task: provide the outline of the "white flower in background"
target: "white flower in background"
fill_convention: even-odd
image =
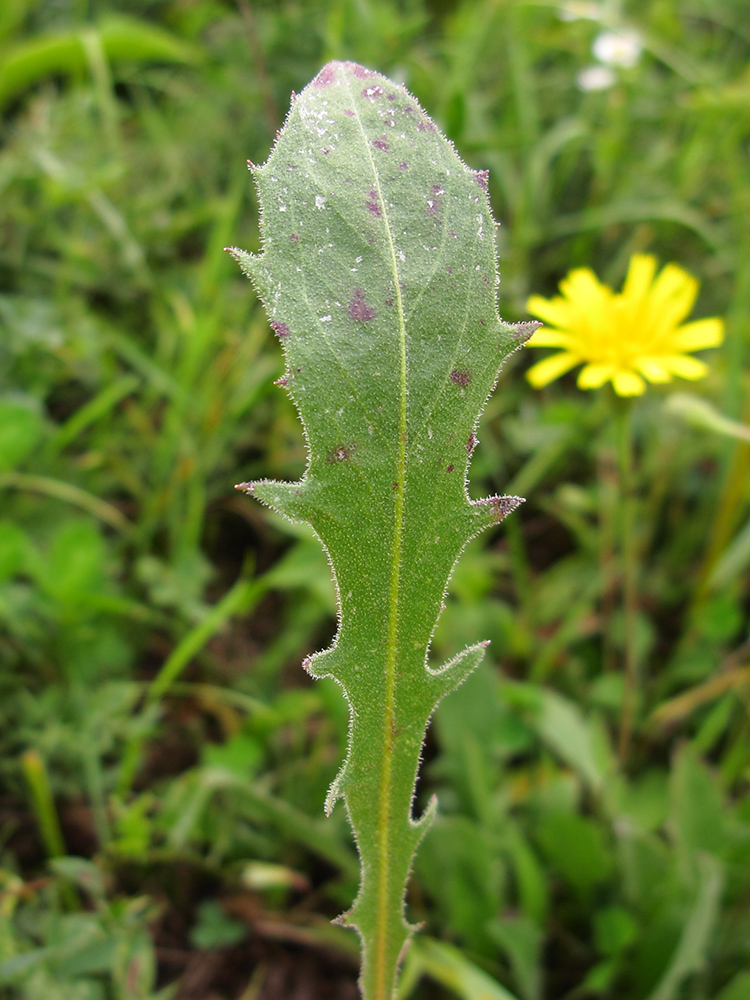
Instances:
[[[590,0],[568,0],[558,8],[558,13],[561,20],[568,21],[572,21],[580,19],[588,19],[598,21],[602,19],[603,12],[601,3],[593,2]]]
[[[612,86],[616,80],[616,76],[612,69],[603,65],[592,65],[581,70],[577,76],[577,83],[580,90],[586,92],[591,92],[605,90]]]
[[[610,66],[628,69],[634,67],[639,61],[643,46],[640,33],[633,29],[624,29],[617,31],[607,31],[598,35],[593,43],[592,50],[595,57],[606,66]]]

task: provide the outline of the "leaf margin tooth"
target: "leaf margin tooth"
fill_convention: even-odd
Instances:
[[[435,698],[433,712],[443,697],[460,686],[481,663],[490,644],[490,640],[484,640],[466,648],[440,667],[436,669],[425,666],[428,689]]]

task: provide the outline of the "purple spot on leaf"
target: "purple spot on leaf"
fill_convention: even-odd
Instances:
[[[463,387],[468,386],[471,381],[471,373],[467,370],[454,369],[450,374],[450,379],[455,385]]]
[[[399,165],[399,169],[402,170],[406,170],[408,166],[407,162],[406,161],[402,161]]]
[[[353,444],[340,444],[328,452],[326,459],[327,463],[331,464],[336,462],[345,461],[351,457],[351,453],[355,450],[356,446]]]
[[[375,75],[374,71],[369,70],[357,63],[347,62],[345,65],[349,68],[358,79],[366,79]],[[382,94],[382,87],[381,92]]]
[[[389,148],[385,135],[380,138],[372,141],[372,145],[376,148],[382,151],[388,151]]]
[[[474,172],[474,179],[484,191],[488,191],[488,184],[489,170],[485,170],[481,171]]]
[[[381,96],[384,92],[383,88],[378,84],[373,84],[363,89],[362,95],[367,98],[373,100]]]
[[[293,233],[291,234],[290,235],[290,241],[294,244],[298,244],[299,242],[299,238],[297,234]]]
[[[454,464],[449,464],[446,468],[446,472],[449,473],[453,472],[455,468]]]
[[[393,101],[397,100],[397,93],[393,92],[387,95],[389,101]]]
[[[376,217],[381,217],[382,213],[379,205],[377,201],[367,201],[366,204],[367,209]]]
[[[287,376],[283,376],[278,379],[274,381],[274,384],[282,387],[287,385]]]
[[[469,436],[466,443],[466,451],[470,457],[477,443],[477,439],[473,431]]]
[[[279,339],[283,339],[289,335],[290,331],[287,325],[281,323],[274,320],[271,320],[270,324],[272,328],[279,338]]]
[[[348,307],[348,311],[351,318],[358,322],[368,322],[375,318],[375,311],[370,308],[365,301],[364,294],[361,288],[355,288],[353,295]]]
[[[353,117],[355,116],[355,112],[349,109],[344,109],[343,114],[349,117]]]
[[[318,74],[313,81],[316,86],[326,86],[334,82],[336,78],[336,72],[334,64],[328,63]]]
[[[448,274],[452,274],[453,273],[453,269],[451,267],[447,267],[446,269]]]

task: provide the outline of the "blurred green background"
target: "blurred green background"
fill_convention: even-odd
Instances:
[[[348,714],[336,685],[309,682],[299,663],[335,633],[335,605],[328,567],[315,541],[233,491],[233,483],[259,477],[297,478],[304,468],[304,444],[294,408],[274,385],[282,358],[250,285],[222,251],[227,243],[258,249],[257,203],[244,160],[264,161],[290,101],[328,58],[355,59],[406,83],[473,167],[487,169],[499,232],[501,315],[522,321],[529,292],[550,295],[570,267],[586,265],[619,287],[632,252],[648,251],[689,268],[703,282],[695,316],[724,315],[728,334],[704,382],[688,386],[730,419],[727,435],[683,420],[666,405],[676,385],[651,389],[636,405],[635,541],[640,565],[636,645],[640,675],[634,736],[627,755],[616,753],[623,704],[621,582],[616,540],[620,490],[608,393],[580,393],[572,376],[534,393],[522,375],[538,352],[515,355],[487,407],[471,469],[472,495],[509,491],[529,498],[502,530],[472,543],[458,568],[434,644],[437,659],[485,637],[493,641],[486,664],[440,708],[429,734],[418,799],[439,792],[441,815],[420,850],[409,896],[410,917],[426,925],[407,967],[401,997],[507,1000],[747,1000],[750,995],[750,443],[750,147],[750,20],[746,0],[548,0],[1,0],[0,26],[0,997],[10,1000],[355,1000],[356,939],[328,924],[356,892],[357,862],[341,808],[325,822],[321,803],[344,752]],[[631,63],[591,74],[595,38],[628,29],[638,41]]]

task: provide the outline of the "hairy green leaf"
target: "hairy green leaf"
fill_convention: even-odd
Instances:
[[[328,552],[338,591],[340,625],[334,644],[304,664],[313,677],[333,677],[345,690],[351,713],[349,754],[328,795],[327,812],[343,796],[363,863],[356,903],[340,921],[357,928],[363,942],[362,991],[366,1000],[388,1000],[393,996],[399,958],[413,930],[404,919],[404,891],[414,853],[434,813],[435,802],[417,819],[411,810],[425,728],[440,698],[460,684],[482,659],[486,643],[476,643],[439,670],[428,666],[429,646],[452,569],[468,539],[502,519],[522,501],[514,496],[470,501],[465,479],[480,415],[505,357],[531,334],[535,324],[507,325],[497,315],[494,228],[485,175],[468,169],[406,89],[354,63],[329,63],[293,102],[287,122],[266,165],[253,169],[262,207],[263,253],[259,256],[231,249],[262,298],[283,347],[287,368],[281,381],[300,411],[308,443],[308,468],[300,483],[264,481],[240,487],[292,520],[310,523]]]

